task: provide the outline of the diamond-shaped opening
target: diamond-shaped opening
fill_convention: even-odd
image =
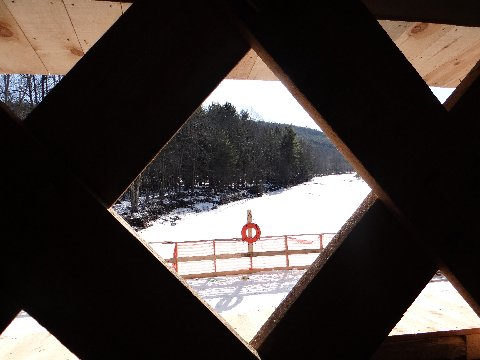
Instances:
[[[263,79],[270,69],[251,51],[196,111],[113,207],[140,235],[162,257],[246,340],[250,340],[288,293],[370,191],[368,185],[358,176],[332,143],[279,81],[251,80],[253,72]],[[241,236],[254,237],[258,230],[241,232],[248,220],[248,210],[252,212],[252,220],[261,230],[261,237],[250,246]],[[232,80],[239,73],[248,74],[244,80]],[[256,61],[245,64],[250,57]]]
[[[0,336],[0,358],[7,360],[33,359],[56,360],[72,360],[78,358],[72,353],[51,334],[26,312],[21,310],[15,318]]]
[[[478,41],[480,34],[480,28],[440,24],[382,20],[379,23],[429,86],[444,88],[455,88],[465,77],[480,59],[480,49]]]
[[[390,333],[390,335],[397,335],[426,333],[440,331],[461,330],[465,329],[480,328],[480,319],[443,273],[439,271],[436,274],[405,313],[399,322]]]

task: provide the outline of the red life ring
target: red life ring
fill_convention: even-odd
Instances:
[[[241,232],[243,241],[247,241],[249,243],[253,243],[257,241],[260,237],[261,233],[261,231],[258,225],[254,223],[246,223],[242,228]],[[249,229],[251,228],[255,229],[255,235],[252,237],[247,236],[247,230]]]

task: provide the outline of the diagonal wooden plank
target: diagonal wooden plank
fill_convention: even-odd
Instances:
[[[394,20],[418,22],[425,22],[451,24],[469,26],[480,26],[480,16],[478,16],[480,9],[479,1],[473,0],[422,0],[418,1],[412,0],[361,0],[378,20]],[[133,3],[139,0],[129,0],[128,3]]]
[[[162,357],[171,358],[218,358],[253,359],[257,357],[241,339],[230,330],[214,312],[191,292],[187,285],[143,244],[87,190],[61,167],[44,149],[33,140],[20,124],[1,110],[0,115],[0,139],[1,149],[0,160],[4,166],[5,176],[0,177],[0,186],[9,190],[6,200],[12,201],[11,214],[0,220],[3,229],[0,268],[2,276],[1,290],[7,289],[10,301],[29,313],[80,358],[134,358],[145,359]]]
[[[480,95],[480,80],[479,75],[480,63],[478,63],[445,103],[449,113],[450,121],[452,125],[451,134],[452,138],[461,139],[461,146],[456,142],[445,144],[447,154],[446,159],[447,163],[453,161],[456,181],[451,184],[452,188],[447,198],[448,204],[455,203],[456,207],[461,209],[463,224],[456,231],[449,234],[450,237],[441,250],[441,256],[445,267],[444,271],[452,283],[474,310],[480,315],[480,288],[477,283],[480,273],[478,262],[480,255],[480,245],[478,241],[478,218],[480,214],[478,207],[478,202],[480,195],[478,184],[480,180],[480,153],[478,149],[480,127],[477,120],[480,113],[480,107],[477,102]],[[446,186],[437,181],[436,187]]]
[[[425,184],[434,175],[431,167],[419,166],[427,161],[435,161],[435,152],[431,147],[435,141],[439,142],[445,139],[432,138],[431,130],[444,131],[446,137],[447,113],[423,81],[370,14],[359,2],[342,1],[320,8],[302,4],[289,11],[266,1],[254,8],[241,1],[232,1],[245,24],[252,34],[252,45],[310,114],[360,172],[362,176],[382,199],[404,212],[407,208],[424,221],[422,209],[418,209],[416,198],[424,198],[420,184]],[[352,26],[342,27],[338,21],[340,17]],[[292,27],[283,27],[284,23],[296,24]],[[404,196],[407,191],[412,191],[409,196]]]
[[[140,1],[134,4],[90,50],[25,121],[27,127],[51,149],[68,163],[71,168],[102,200],[107,206],[111,205],[208,95],[246,53],[250,48],[232,24],[227,20],[221,9],[210,2],[200,2],[191,0],[186,2],[162,2]]]
[[[386,337],[421,291],[435,274],[437,267],[425,251],[417,246],[403,226],[383,203],[371,195],[347,223],[334,240],[335,241],[316,261],[258,333],[251,343],[257,349],[263,359],[288,358],[312,358],[319,357],[333,359],[369,358]]]
[[[9,211],[3,211],[0,220],[0,226],[2,230],[0,245],[0,281],[0,332],[1,334],[20,311],[21,307],[19,303],[14,300],[11,295],[12,289],[8,288],[8,283],[15,280],[21,281],[13,271],[11,260],[8,256],[8,249],[12,240],[16,238],[18,229],[25,227],[25,219],[21,219],[18,215],[20,210],[28,205],[18,199],[10,185],[11,180],[16,181],[16,186],[22,189],[22,193],[29,197],[34,201],[34,197],[32,191],[35,187],[36,171],[33,169],[24,168],[21,164],[17,162],[15,156],[8,156],[11,152],[15,152],[15,148],[12,148],[8,142],[0,141],[0,153],[4,155],[2,160],[5,167],[0,178],[0,184],[5,190],[2,199]],[[13,119],[13,121],[19,121],[4,103],[0,102],[0,121],[7,119]],[[2,132],[5,132],[4,136],[8,133],[8,129],[2,128]]]
[[[305,4],[294,9],[286,10],[267,2],[245,2],[231,1],[245,25],[245,31],[250,34],[253,47],[271,67],[293,93],[336,142],[347,156],[363,174],[407,228],[413,229],[420,237],[421,242],[428,242],[436,251],[442,242],[450,243],[449,238],[462,221],[456,217],[455,211],[462,208],[458,203],[446,200],[438,185],[438,169],[444,155],[440,148],[449,137],[447,114],[425,84],[361,5],[350,2],[338,2],[315,8]],[[376,296],[381,295],[378,289],[367,295],[373,302]],[[275,343],[285,350],[289,345],[277,340]],[[263,355],[267,348],[262,346],[259,351]],[[296,327],[290,327],[290,333],[298,331]],[[341,23],[352,24],[348,28],[342,27]],[[290,24],[288,29],[283,27],[284,22]],[[316,39],[326,33],[321,42]],[[275,349],[275,354],[281,354],[281,349]],[[296,351],[308,352],[305,347]],[[337,21],[340,13],[342,22]],[[304,324],[308,322],[304,316]]]

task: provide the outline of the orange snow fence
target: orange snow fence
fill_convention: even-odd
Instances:
[[[249,243],[238,238],[176,242],[149,242],[151,247],[184,278],[194,278],[244,274],[262,271],[290,269],[307,269],[318,255],[336,234],[330,233],[316,234],[286,235],[261,237],[248,247]]]

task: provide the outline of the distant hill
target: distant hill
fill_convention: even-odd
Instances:
[[[265,127],[275,127],[277,126],[281,128],[292,127],[298,138],[308,144],[311,150],[311,156],[315,174],[320,175],[344,173],[354,171],[351,165],[344,158],[335,146],[322,131],[305,127],[259,121],[259,123],[263,123]]]

